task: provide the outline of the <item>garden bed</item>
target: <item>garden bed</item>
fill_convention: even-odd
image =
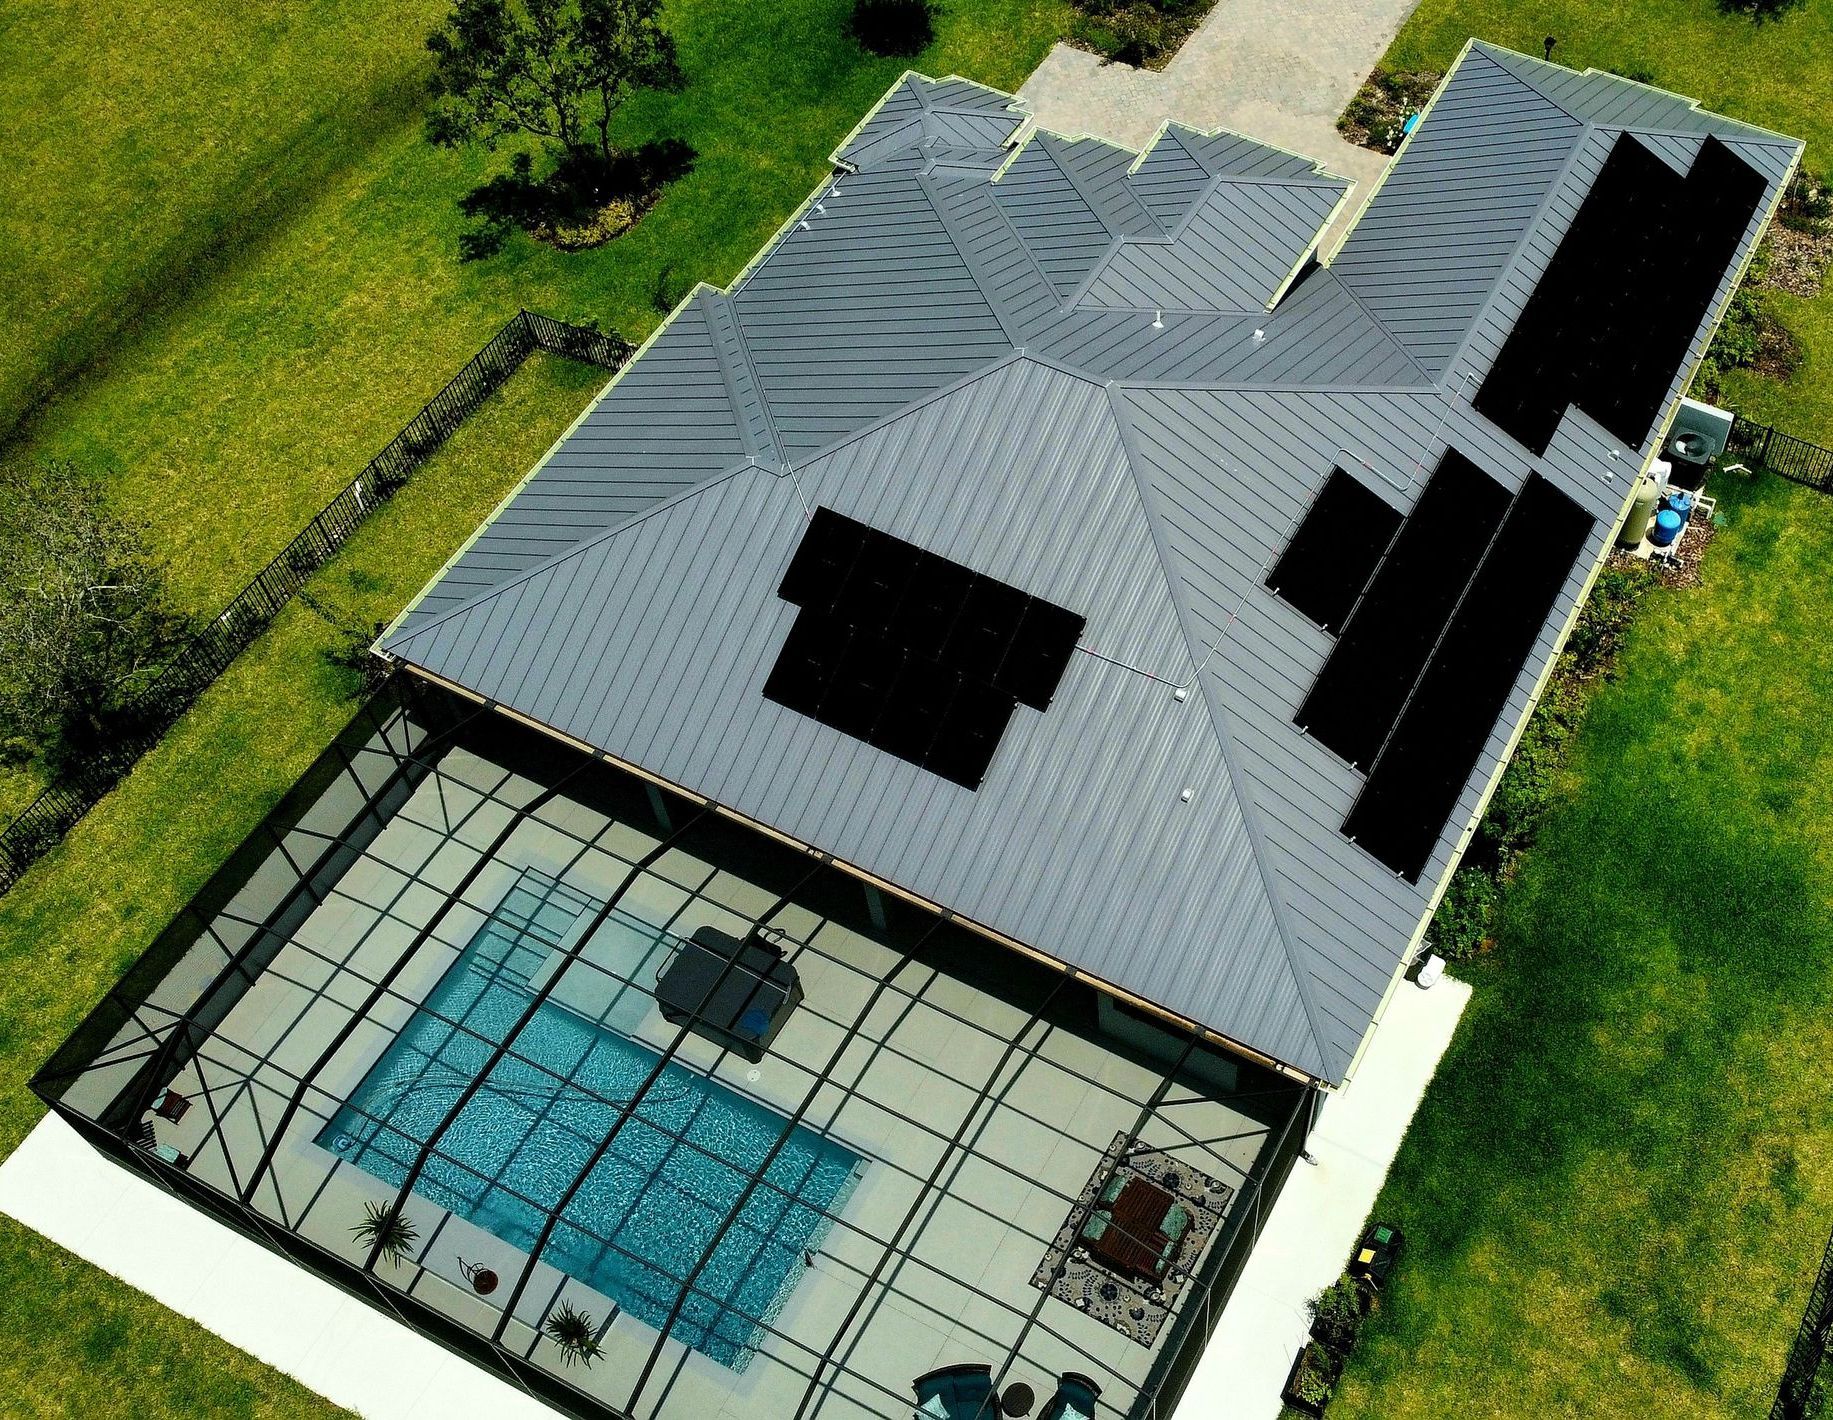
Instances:
[[[1163,70],[1211,10],[1216,0],[1076,0],[1077,12],[1071,26],[1070,39],[1073,44],[1101,56],[1106,63],[1123,63],[1151,70]]]
[[[1391,71],[1378,67],[1363,84],[1337,121],[1338,129],[1348,141],[1381,153],[1392,153],[1399,147],[1407,117],[1423,109],[1443,78],[1442,72],[1429,70]]]

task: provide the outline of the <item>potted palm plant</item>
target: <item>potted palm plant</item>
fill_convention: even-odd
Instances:
[[[591,1315],[563,1300],[547,1319],[543,1328],[546,1334],[560,1349],[564,1363],[569,1365],[578,1360],[588,1367],[603,1354],[596,1335],[596,1324]]]
[[[372,1201],[365,1204],[365,1217],[352,1228],[354,1239],[367,1250],[373,1250],[396,1266],[406,1259],[412,1246],[418,1239],[418,1228],[405,1215],[386,1205]]]

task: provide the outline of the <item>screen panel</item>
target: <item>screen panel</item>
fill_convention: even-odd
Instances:
[[[1047,710],[1085,625],[1081,616],[824,507],[815,511],[778,588],[780,596],[801,608],[763,688],[765,697],[968,788],[978,788],[1018,703]]]
[[[1375,492],[1338,467],[1334,469],[1266,578],[1268,587],[1302,613],[1333,634],[1339,633],[1402,521],[1402,515]]]
[[[1351,763],[1360,767],[1371,765],[1483,552],[1490,535],[1509,507],[1508,491],[1454,449],[1447,451],[1398,532],[1296,715],[1295,723]]]
[[[1532,650],[1595,524],[1575,502],[1536,474],[1525,483],[1370,774],[1342,830],[1390,868],[1417,883]]]
[[[1620,134],[1474,399],[1475,408],[1528,448],[1544,453],[1568,405],[1576,404],[1618,438],[1637,448],[1642,444],[1768,186],[1763,176],[1714,136],[1707,138],[1684,180],[1630,134]]]

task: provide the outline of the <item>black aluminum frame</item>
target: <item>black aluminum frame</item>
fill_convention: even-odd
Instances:
[[[793,880],[759,921],[772,918],[818,879],[830,895],[844,881],[858,895],[860,884],[819,855],[796,852],[720,815],[714,805],[690,802],[650,785],[637,786],[630,776],[420,681],[399,681],[369,703],[295,789],[158,939],[34,1079],[31,1086],[45,1102],[106,1152],[341,1286],[379,1306],[404,1323],[479,1362],[571,1414],[594,1417],[634,1415],[667,1356],[672,1327],[691,1292],[734,1312],[729,1299],[715,1297],[697,1285],[715,1244],[709,1244],[685,1276],[669,1321],[661,1328],[623,1405],[609,1407],[537,1362],[505,1342],[506,1329],[526,1291],[545,1243],[581,1182],[691,1032],[683,1027],[643,1087],[619,1105],[618,1122],[581,1169],[565,1197],[551,1210],[540,1240],[531,1251],[489,1336],[471,1330],[375,1273],[378,1248],[357,1265],[293,1231],[276,1192],[279,1219],[263,1212],[256,1201],[279,1144],[313,1089],[319,1072],[381,1000],[409,1001],[391,990],[401,969],[434,939],[447,914],[515,832],[568,790],[590,805],[596,793],[615,783],[613,798],[622,808],[645,802],[660,836],[598,913],[598,921],[606,921],[627,889],[680,844],[743,838],[775,855]],[[151,1154],[136,1143],[145,1114],[158,1092],[194,1060],[245,1071],[250,1090],[259,1072],[288,1074],[265,1058],[254,1067],[210,1059],[211,1030],[289,942],[298,925],[328,894],[417,787],[440,773],[440,761],[452,748],[471,743],[487,744],[489,759],[507,771],[492,789],[465,782],[466,793],[478,796],[472,814],[488,803],[511,816],[455,888],[437,888],[448,895],[430,922],[417,924],[408,946],[371,986],[363,1003],[305,1074],[298,1076],[251,1176],[240,1178],[225,1147],[223,1159],[237,1187],[229,1194]],[[1136,1148],[1148,1126],[1177,1135],[1177,1142],[1150,1147],[1193,1151],[1238,1176],[1237,1194],[1197,1276],[1192,1278],[1167,1327],[1145,1382],[1137,1387],[1124,1379],[1109,1392],[1131,1391],[1124,1410],[1103,1402],[1103,1413],[1135,1420],[1158,1420],[1169,1412],[1257,1234],[1268,1202],[1275,1196],[1308,1130],[1314,1092],[1303,1084],[1240,1062],[1253,1087],[1230,1092],[1223,1103],[1267,1112],[1264,1129],[1200,1139],[1177,1124],[1172,1105],[1220,1096],[1208,1086],[1191,1084],[1186,1067],[1196,1053],[1215,1049],[1194,1029],[1175,1034],[1167,1027],[1167,1040],[1178,1048],[1126,1137],[1123,1154]],[[858,1270],[863,1280],[859,1297],[818,1357],[810,1350],[804,1367],[780,1351],[768,1352],[774,1361],[798,1369],[807,1382],[797,1416],[815,1417],[843,1379],[851,1382],[846,1399],[862,1405],[857,1388],[863,1385],[882,1414],[900,1417],[910,1409],[908,1394],[856,1369],[851,1358],[863,1329],[859,1315],[869,1307],[876,1314],[904,1267],[935,1270],[915,1253],[919,1216],[948,1190],[943,1175],[972,1156],[1016,1175],[1008,1165],[975,1152],[968,1131],[984,1128],[996,1108],[1013,1110],[997,1098],[1066,1020],[1087,1024],[1070,1009],[1072,996],[1092,1005],[1093,989],[1068,968],[1036,962],[1001,947],[1002,971],[1029,977],[1037,990],[1029,1017],[1004,1048],[997,1063],[976,1090],[952,1138],[876,1099],[872,1106],[942,1143],[941,1153],[891,1237],[879,1238],[829,1213],[828,1225],[868,1238],[879,1250],[874,1266]],[[823,1092],[838,1091],[843,1101],[866,1097],[835,1077],[836,1067],[863,1025],[888,1000],[903,1000],[906,1014],[920,1001],[931,1012],[940,1008],[899,982],[915,968],[932,969],[967,950],[984,957],[987,945],[948,918],[882,896],[871,910],[897,916],[901,943],[850,1022],[823,1016],[840,1029],[840,1041],[785,1124],[779,1144],[751,1174],[740,1197],[727,1212],[728,1220],[758,1190],[778,1187],[763,1176],[777,1153]],[[1001,1379],[1019,1358],[1033,1331],[1055,1334],[1045,1315],[1050,1293],[1041,1289],[1026,1312],[955,1277],[951,1282],[1019,1319],[1017,1339],[1007,1343],[980,1333],[993,1354],[1003,1355],[994,1372]],[[168,972],[206,939],[223,956],[223,964],[185,1010],[152,999]],[[135,1066],[130,1079],[94,1117],[66,1102],[71,1085],[89,1072]],[[341,774],[365,789],[350,820],[333,830],[306,824],[314,807]],[[266,910],[259,918],[235,915],[230,906],[275,859],[282,859],[293,881],[283,890],[257,899]],[[416,1167],[396,1193],[390,1210],[398,1213],[408,1201],[415,1178],[464,1102],[461,1098],[427,1142]],[[1263,1142],[1250,1170],[1213,1153],[1215,1146],[1259,1133]],[[567,970],[574,968],[595,927],[577,936],[574,947],[525,1014],[524,1023]],[[386,921],[396,901],[411,888],[436,886],[392,861],[386,866],[402,878],[392,901],[380,909]],[[547,1068],[514,1054],[515,1030],[493,1044],[492,1063],[511,1056],[541,1069]],[[745,1317],[779,1344],[808,1349],[760,1318]],[[581,844],[574,861],[594,850],[619,818],[608,814],[605,827]],[[885,1052],[901,1054],[887,1029],[882,1038],[867,1037],[873,1059]],[[629,989],[645,990],[643,985],[589,962],[584,965]],[[503,784],[516,775],[539,788],[503,797]],[[215,1100],[204,1098],[214,1137],[222,1127]],[[1101,1083],[1052,1058],[1051,1065],[1093,1086]],[[1066,1208],[1085,1217],[1087,1206],[1060,1192]],[[385,764],[373,787],[363,779],[363,769],[378,770]],[[490,1074],[488,1068],[477,1073],[471,1092]],[[724,1048],[709,1073],[725,1062],[730,1048]],[[246,932],[238,943],[226,938],[219,925],[231,934]],[[1109,1040],[1105,1045],[1123,1055],[1130,1050]],[[1046,1128],[1054,1127],[1019,1110],[1019,1114]],[[298,852],[303,845],[317,845],[314,855]],[[1037,1237],[1041,1254],[1051,1239]],[[332,967],[350,971],[348,963],[331,962]],[[798,950],[821,952],[806,942]],[[121,1039],[131,1024],[138,1033]]]

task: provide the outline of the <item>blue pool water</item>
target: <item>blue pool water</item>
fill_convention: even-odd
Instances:
[[[652,1326],[662,1327],[704,1249],[713,1248],[671,1334],[729,1367],[742,1371],[762,1338],[758,1323],[775,1318],[803,1272],[802,1251],[817,1249],[863,1167],[854,1152],[688,1069],[670,1063],[594,1167],[555,1229],[542,1259],[606,1295]],[[456,1117],[414,1190],[524,1250],[659,1058],[657,1052],[550,1001],[542,1005],[518,1038],[516,1052],[535,1064],[506,1057]],[[600,905],[532,870],[525,873],[317,1140],[366,1172],[398,1188],[420,1148],[533,997],[528,980],[571,925]],[[790,1136],[758,1187],[726,1223],[753,1170],[788,1131]],[[654,943],[659,934],[634,918],[615,917],[603,927]],[[471,1035],[445,1021],[464,1021]]]

